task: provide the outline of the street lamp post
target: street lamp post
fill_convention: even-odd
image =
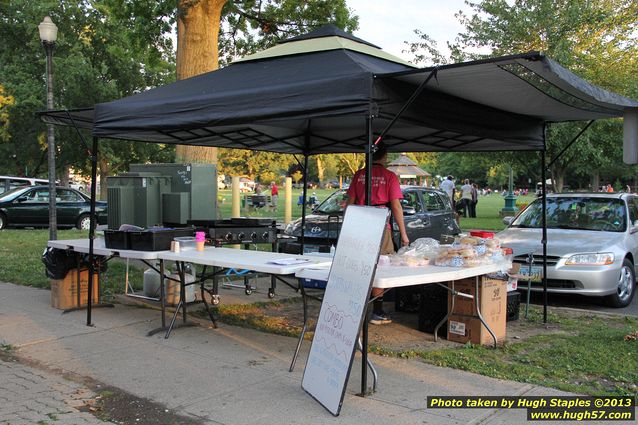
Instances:
[[[45,16],[42,22],[38,25],[39,35],[46,54],[47,101],[47,110],[52,110],[54,106],[53,101],[53,62],[52,57],[57,38],[58,27],[51,21],[50,16]],[[47,131],[48,163],[49,187],[49,240],[57,240],[56,188],[55,144],[54,129],[52,124],[47,124]]]
[[[500,211],[500,215],[503,217],[516,215],[518,210],[515,205],[517,197],[515,195],[513,189],[513,175],[512,168],[510,165],[509,170],[508,191],[505,197],[505,204],[504,208]]]

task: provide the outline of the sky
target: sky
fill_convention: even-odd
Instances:
[[[380,47],[385,51],[408,61],[412,59],[411,54],[401,52],[407,49],[404,41],[417,42],[418,38],[414,33],[415,28],[427,34],[436,41],[439,51],[447,55],[446,41],[453,41],[458,33],[464,29],[453,15],[461,9],[468,14],[472,11],[462,0],[347,0],[347,5],[359,18],[359,30],[355,31],[354,35]]]

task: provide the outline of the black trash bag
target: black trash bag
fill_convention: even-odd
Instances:
[[[78,253],[72,251],[49,247],[43,252],[42,259],[46,269],[45,273],[48,278],[53,279],[64,279],[69,271],[78,267]],[[104,256],[94,256],[94,271],[97,273],[104,273],[107,269],[107,263]],[[89,269],[89,254],[81,254],[79,258],[79,265],[80,269]]]
[[[66,277],[68,271],[77,267],[77,260],[75,254],[66,250],[55,248],[47,247],[44,251],[41,258],[45,266],[45,272],[47,277],[51,279],[62,279]]]

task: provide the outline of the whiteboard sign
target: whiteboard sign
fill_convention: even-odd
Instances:
[[[387,208],[367,207],[350,205],[347,209],[338,241],[306,366],[303,375],[302,388],[306,391],[335,416],[339,415],[351,367],[357,340],[366,308],[373,280],[388,212]]]

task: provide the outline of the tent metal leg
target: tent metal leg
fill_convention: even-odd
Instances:
[[[542,241],[541,239],[543,255],[543,274],[542,278],[543,286],[543,322],[547,324],[548,293],[547,295],[547,233],[546,212],[547,208],[546,193],[546,153],[544,149],[541,153],[541,164],[542,196]],[[545,130],[544,134],[546,134]]]
[[[91,194],[90,217],[89,244],[89,265],[88,288],[87,313],[87,326],[92,326],[91,316],[92,310],[92,297],[94,266],[94,244],[96,225],[96,191],[97,169],[98,143],[98,138],[93,136],[93,141],[91,153]]]

